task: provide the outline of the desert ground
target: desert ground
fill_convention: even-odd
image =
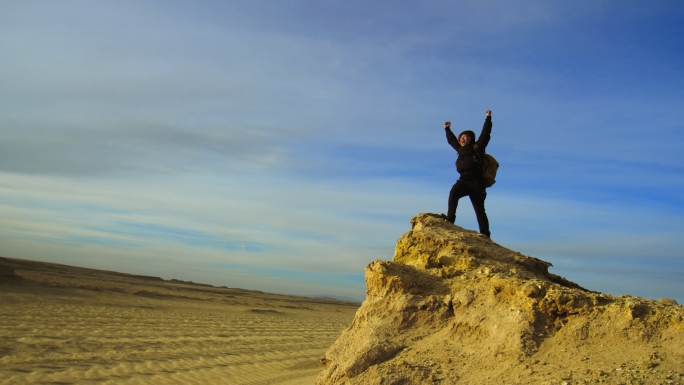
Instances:
[[[351,322],[360,304],[273,294],[193,283],[0,257],[0,384],[241,384],[245,385],[278,384],[313,384],[323,367],[318,360]]]

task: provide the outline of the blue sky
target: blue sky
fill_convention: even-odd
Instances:
[[[493,110],[494,129],[488,151],[502,163],[496,183],[489,191],[487,206],[493,239],[504,246],[554,263],[552,271],[588,288],[611,293],[684,300],[684,236],[684,122],[684,6],[681,2],[597,1],[576,2],[434,1],[257,1],[137,1],[0,1],[0,133],[0,255],[297,295],[335,295],[364,299],[363,268],[373,259],[391,260],[396,239],[409,229],[409,218],[421,212],[444,212],[449,189],[456,179],[454,151],[446,143],[442,123],[449,119],[456,130],[480,130],[486,109]],[[473,230],[478,227],[467,199],[459,206],[457,224]]]

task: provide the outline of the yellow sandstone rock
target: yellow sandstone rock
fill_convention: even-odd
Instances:
[[[393,262],[375,260],[366,269],[367,297],[350,325],[321,359],[326,368],[318,375],[317,384],[453,384],[596,383],[684,383],[684,330],[682,326],[683,308],[671,300],[656,301],[630,296],[615,297],[587,290],[572,282],[548,272],[550,263],[507,249],[475,233],[449,223],[433,214],[420,214],[411,220],[412,229],[398,240]]]

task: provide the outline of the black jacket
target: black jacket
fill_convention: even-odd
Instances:
[[[458,152],[458,157],[456,161],[456,168],[460,175],[460,179],[465,180],[483,180],[481,159],[490,140],[492,125],[491,117],[489,115],[485,121],[479,139],[475,142],[475,133],[472,131],[465,131],[458,135],[466,134],[470,136],[471,140],[469,144],[465,146],[461,146],[458,142],[458,137],[454,135],[449,126],[445,128],[448,143]],[[477,152],[475,149],[474,144],[477,144]]]

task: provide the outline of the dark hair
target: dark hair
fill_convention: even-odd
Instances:
[[[471,140],[471,142],[475,142],[476,138],[476,136],[474,132],[470,130],[466,130],[466,131],[461,132],[458,137],[460,139],[461,136],[464,135],[464,134],[469,136]]]

